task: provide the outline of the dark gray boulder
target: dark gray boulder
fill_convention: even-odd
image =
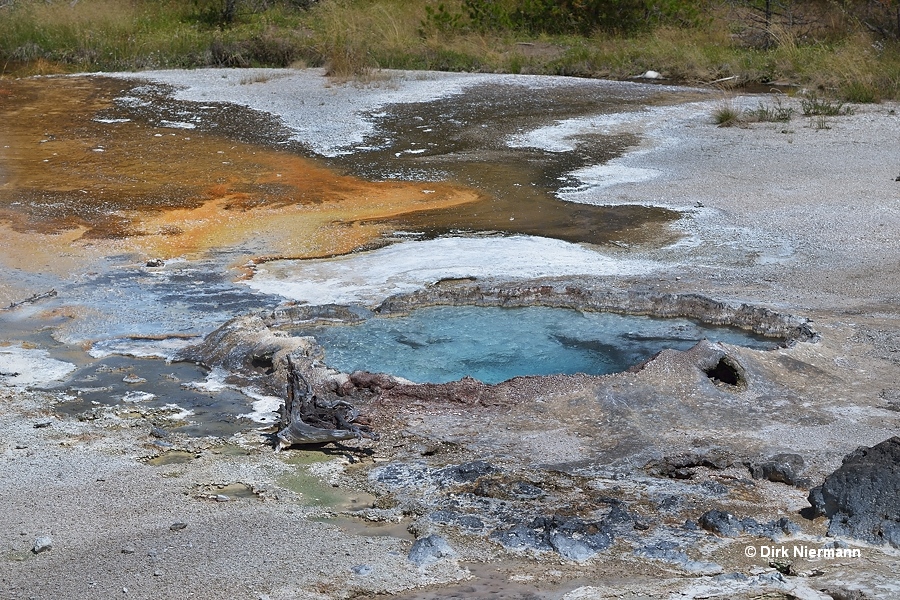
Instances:
[[[799,531],[799,527],[785,517],[765,523],[760,523],[751,517],[739,518],[732,514],[721,510],[713,509],[700,516],[698,523],[701,528],[721,537],[733,538],[745,534],[769,538],[776,541],[782,537],[795,534]]]
[[[875,544],[889,544],[900,549],[900,437],[894,436],[870,448],[862,447],[847,455],[838,469],[824,479],[824,483],[810,491],[808,498],[815,516],[828,516],[831,520],[827,534],[834,536],[847,536]]]
[[[736,537],[740,535],[744,532],[744,527],[741,521],[736,517],[733,514],[719,510],[710,510],[702,515],[699,519],[699,525],[704,529],[722,537]]]
[[[807,481],[800,478],[800,473],[804,466],[804,460],[800,455],[791,453],[784,453],[774,455],[759,463],[752,463],[748,465],[753,479],[764,479],[775,482],[779,482],[794,486],[800,486]]]

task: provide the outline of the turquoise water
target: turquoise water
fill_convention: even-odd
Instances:
[[[325,326],[298,330],[298,334],[315,336],[326,351],[326,364],[345,372],[360,370],[389,373],[420,383],[442,383],[470,376],[487,383],[497,383],[516,376],[583,373],[604,374],[623,371],[666,348],[688,349],[704,338],[760,349],[774,349],[778,342],[733,328],[705,326],[687,319],[662,319],[541,307],[511,308],[458,306],[442,306],[418,309],[405,316],[371,318],[359,324]]]

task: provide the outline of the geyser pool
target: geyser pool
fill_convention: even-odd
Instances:
[[[313,335],[326,351],[325,364],[345,372],[360,370],[388,373],[419,383],[443,383],[470,376],[487,383],[497,383],[517,376],[584,373],[603,374],[623,371],[666,348],[688,349],[704,338],[759,349],[773,349],[778,342],[731,327],[711,327],[683,318],[657,318],[544,307],[507,308],[462,306],[438,306],[417,309],[401,316],[375,316],[358,323],[308,327],[295,330],[298,335]]]

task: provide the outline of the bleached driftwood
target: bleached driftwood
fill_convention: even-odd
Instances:
[[[302,375],[288,355],[286,359],[288,376],[287,394],[281,421],[282,428],[277,435],[279,450],[295,445],[316,444],[363,438],[377,439],[377,435],[366,426],[353,423],[360,413],[351,403],[343,401],[328,402],[318,399],[308,381]]]
[[[39,301],[46,298],[54,297],[58,294],[54,289],[43,293],[37,293],[22,301],[10,303],[9,306],[1,309],[0,310],[13,310],[21,306]]]

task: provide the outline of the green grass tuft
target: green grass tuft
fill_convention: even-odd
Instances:
[[[735,107],[729,102],[723,102],[713,112],[713,122],[720,127],[731,127],[744,125],[743,112]]]
[[[744,111],[744,117],[746,121],[753,122],[789,122],[794,114],[794,108],[784,105],[780,97],[776,97],[775,102],[770,106],[760,102],[755,109],[749,109]]]
[[[845,105],[843,101],[836,100],[820,97],[818,94],[810,92],[802,95],[800,99],[801,111],[804,116],[821,116],[826,117],[852,114],[852,108]]]

